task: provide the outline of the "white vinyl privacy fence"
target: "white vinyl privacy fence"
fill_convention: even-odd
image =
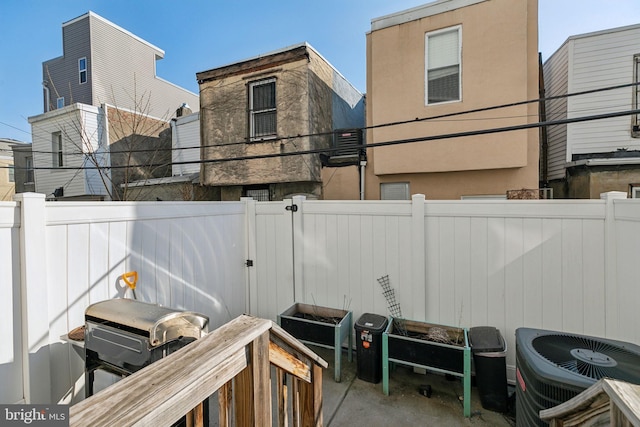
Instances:
[[[133,202],[129,203],[45,202],[42,195],[20,194],[15,203],[0,203],[0,305],[5,321],[0,324],[0,375],[8,386],[0,388],[0,402],[55,402],[72,393],[84,394],[74,384],[82,384],[83,362],[77,351],[59,338],[83,322],[84,309],[91,303],[123,295],[119,275],[132,270],[139,271],[137,298],[146,301],[207,314],[213,329],[244,312],[273,320],[295,301],[353,311],[355,320],[365,312],[388,315],[387,304],[377,279],[387,274],[405,318],[455,326],[496,326],[508,340],[508,373],[513,380],[515,364],[515,329],[524,326],[593,335],[640,343],[640,324],[635,320],[640,293],[637,263],[640,255],[640,201],[609,192],[603,200],[501,201],[425,201],[421,194],[406,202],[374,201],[308,201],[298,197],[282,202]]]

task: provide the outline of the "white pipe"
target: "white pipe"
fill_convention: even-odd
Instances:
[[[45,81],[41,83],[46,93],[45,102],[45,112],[49,112],[50,104],[50,91],[47,85],[47,82]]]
[[[365,200],[365,170],[367,162],[365,161],[360,161],[360,200]]]
[[[585,166],[599,166],[622,165],[635,165],[640,164],[640,157],[619,157],[617,158],[607,158],[585,159],[569,162],[567,162],[565,167]]]

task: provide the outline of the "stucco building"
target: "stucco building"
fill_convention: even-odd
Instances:
[[[403,199],[417,193],[425,194],[428,199],[458,199],[468,197],[504,197],[508,190],[538,188],[539,129],[480,134],[492,129],[534,123],[538,121],[538,106],[534,103],[493,110],[462,114],[467,111],[538,98],[538,25],[536,0],[439,0],[422,6],[374,19],[367,37],[367,157],[365,191],[366,199]],[[469,136],[455,136],[469,132]]]
[[[280,200],[293,194],[304,194],[311,198],[324,198],[326,194],[323,182],[321,153],[331,157],[330,149],[334,140],[334,131],[349,128],[360,128],[364,126],[364,96],[351,85],[334,67],[306,42],[232,64],[197,73],[200,89],[200,117],[202,154],[201,184],[219,188],[221,200],[237,200],[245,195],[262,200]]]

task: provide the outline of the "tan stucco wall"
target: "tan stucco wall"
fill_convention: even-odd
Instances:
[[[345,167],[326,167],[322,169],[323,185],[322,193],[325,200],[356,200],[360,198],[359,189],[360,181],[359,166],[347,166]]]
[[[9,167],[13,165],[13,160],[0,158],[0,201],[11,201],[15,192],[15,183],[9,181]]]
[[[630,184],[640,184],[640,170],[632,166],[616,166],[608,168],[577,168],[570,171],[568,176],[567,185],[568,192],[567,197],[573,199],[600,199],[600,194],[612,191],[628,192]]]
[[[538,98],[537,1],[492,0],[374,31],[367,35],[367,125],[372,126],[399,121],[436,116]],[[459,138],[452,138],[369,149],[366,179],[366,199],[379,199],[379,183],[409,180],[411,193],[423,193],[429,198],[457,199],[461,195],[504,194],[508,189],[538,188],[538,130],[534,129]],[[425,33],[457,25],[462,25],[462,101],[425,106]],[[367,137],[368,144],[472,131],[537,122],[537,104],[528,105],[452,117],[436,121],[423,121],[369,130]]]

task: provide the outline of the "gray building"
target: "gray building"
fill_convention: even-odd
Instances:
[[[198,95],[157,77],[155,73],[156,69],[156,61],[163,59],[165,52],[161,49],[94,13],[90,12],[62,24],[63,55],[43,62],[44,112],[77,103],[97,106],[108,104],[123,109],[136,110],[132,93],[139,97],[145,94],[150,94],[150,111],[145,112],[152,116],[169,120],[183,103],[188,103],[194,111],[198,110]]]
[[[611,116],[597,120],[583,121],[550,126],[545,129],[548,143],[541,146],[541,182],[553,189],[554,198],[585,198],[598,199],[603,192],[618,191],[627,192],[629,197],[640,198],[640,114],[619,114],[640,109],[640,86],[630,86],[633,82],[640,82],[640,24],[571,36],[545,62],[543,68],[546,98],[552,98],[545,102],[547,120],[552,121],[593,116]],[[582,93],[568,98],[562,95]]]

